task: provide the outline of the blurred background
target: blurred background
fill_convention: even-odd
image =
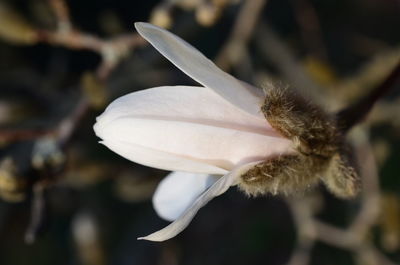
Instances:
[[[286,264],[295,265],[318,264],[400,264],[400,89],[394,89],[378,102],[365,121],[352,129],[348,139],[359,162],[363,188],[360,196],[353,200],[345,201],[334,198],[321,187],[297,198],[267,197],[250,199],[234,189],[215,199],[200,211],[188,228],[176,238],[160,243],[137,241],[136,237],[146,235],[168,224],[156,215],[151,204],[151,197],[157,184],[168,172],[148,168],[128,161],[100,145],[92,129],[95,119],[113,99],[130,92],[160,85],[195,84],[192,80],[179,71],[137,35],[132,24],[137,21],[148,21],[168,29],[185,39],[224,69],[239,78],[261,87],[271,82],[292,86],[333,112],[355,102],[384,81],[400,60],[400,0],[150,0],[146,1],[100,0],[0,0],[0,265],[31,265],[72,264],[83,265],[130,264],[149,265],[208,264]]]

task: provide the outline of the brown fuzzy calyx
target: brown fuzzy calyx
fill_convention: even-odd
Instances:
[[[307,155],[319,155],[325,157],[329,157],[338,151],[339,144],[341,137],[337,129],[334,119],[330,116],[321,108],[307,101],[299,95],[286,88],[278,89],[280,88],[271,87],[265,91],[266,95],[263,105],[261,109],[265,117],[274,129],[293,141],[296,149],[300,152]]]
[[[241,183],[239,186],[245,193],[252,196],[261,195],[266,193],[270,193],[274,195],[281,193],[285,195],[301,192],[312,187],[318,183],[320,175],[327,166],[327,160],[321,158],[313,159],[309,156],[293,154],[279,156],[260,163],[255,166],[241,176]]]
[[[297,152],[272,158],[258,164],[242,175],[240,179],[239,188],[249,195],[255,196],[269,193],[276,194],[282,193],[286,195],[301,192],[314,186],[321,180],[333,194],[341,198],[347,198],[355,196],[358,190],[359,184],[357,173],[350,165],[343,151],[344,147],[343,137],[337,128],[336,121],[321,108],[311,103],[288,89],[271,87],[266,90],[265,100],[261,109],[265,117],[273,128],[292,141],[294,148]]]

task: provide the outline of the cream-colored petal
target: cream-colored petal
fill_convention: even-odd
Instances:
[[[198,174],[186,172],[175,171],[166,176],[159,184],[153,196],[153,206],[159,216],[168,221],[174,221],[187,209],[191,206],[196,199],[206,190],[220,178],[218,177],[206,174]]]
[[[222,177],[216,182],[195,201],[190,208],[183,213],[179,218],[172,223],[166,227],[156,232],[144,237],[137,238],[141,240],[158,241],[164,241],[169,239],[175,236],[185,229],[189,224],[199,210],[211,200],[227,191],[230,187],[238,183],[238,179],[242,174],[261,161],[256,161],[239,167],[227,174]]]
[[[220,69],[210,60],[188,43],[177,36],[161,28],[155,26],[148,23],[138,22],[135,26],[140,35],[148,41],[163,55],[181,70],[200,84],[213,90],[225,99],[239,108],[255,116],[262,117],[260,109],[263,99],[263,94],[261,90],[243,86],[241,82]]]

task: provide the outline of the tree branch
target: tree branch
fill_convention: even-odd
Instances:
[[[395,87],[398,83],[400,79],[400,61],[392,72],[388,76],[383,83],[374,88],[371,92],[362,98],[354,104],[340,111],[336,114],[340,129],[345,133],[356,124],[362,120],[370,111],[376,102],[391,89]]]

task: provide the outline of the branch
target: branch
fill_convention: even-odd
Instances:
[[[329,103],[330,96],[328,91],[316,83],[304,69],[301,63],[297,59],[290,47],[282,40],[268,24],[261,22],[257,26],[255,34],[255,43],[262,57],[267,61],[274,65],[290,85],[296,88],[298,92],[311,100],[311,101],[320,103],[325,105]]]
[[[243,3],[240,11],[236,19],[234,26],[228,39],[222,48],[217,56],[215,61],[218,66],[227,72],[231,66],[235,65],[240,62],[245,53],[246,47],[253,34],[253,32],[257,24],[258,19],[262,13],[262,11],[268,0],[248,0]]]
[[[46,218],[46,210],[45,189],[45,185],[39,182],[34,185],[33,190],[33,196],[31,206],[31,214],[30,223],[25,234],[25,241],[27,244],[31,244],[35,242],[37,236],[41,231],[43,227],[44,222]]]
[[[311,2],[307,0],[292,0],[291,3],[294,8],[295,17],[300,28],[300,32],[302,36],[303,41],[306,45],[308,49],[308,52],[313,54],[324,61],[328,61],[328,56],[323,41],[323,36],[318,16],[316,11]]]
[[[392,72],[388,76],[383,83],[376,87],[367,95],[354,104],[340,111],[336,114],[338,122],[342,132],[346,132],[359,122],[365,118],[365,117],[370,111],[376,102],[391,89],[395,87],[398,83],[400,79],[400,61]]]
[[[49,4],[53,11],[56,17],[57,21],[57,27],[59,31],[67,31],[71,29],[72,28],[72,24],[70,18],[69,9],[65,1],[63,0],[48,0]]]

